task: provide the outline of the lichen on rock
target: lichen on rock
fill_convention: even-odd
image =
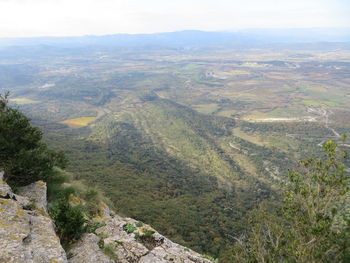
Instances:
[[[72,263],[85,263],[106,262],[104,261],[95,261],[96,259],[87,255],[85,258],[81,252],[78,257],[76,251],[86,251],[88,247],[94,247],[95,250],[98,246],[102,252],[105,247],[119,260],[111,262],[126,263],[210,263],[211,261],[200,256],[201,255],[189,249],[175,243],[171,241],[157,232],[151,227],[131,218],[124,218],[116,215],[105,217],[103,221],[105,225],[95,230],[98,237],[94,239],[95,244],[91,245],[92,239],[85,240],[80,241],[70,252],[72,256],[68,261]],[[127,225],[133,225],[133,231],[128,231]]]
[[[39,210],[44,211],[47,213],[47,190],[46,183],[42,181],[38,181],[36,182],[31,184],[27,186],[22,187],[20,190],[19,195],[23,196],[28,198],[36,204],[36,208]]]
[[[2,180],[0,180],[0,186],[2,191],[6,191],[6,196],[0,195],[0,211],[1,215],[0,220],[0,263],[7,263],[13,262],[20,263],[45,263],[49,262],[56,263],[67,263],[66,255],[55,232],[53,223],[50,217],[47,216],[46,209],[46,185],[42,182],[36,183],[28,187],[22,189],[21,193],[27,196],[14,195],[10,187]],[[31,208],[34,210],[28,210],[26,206],[31,202],[37,202],[40,206]],[[43,215],[40,211],[42,210],[46,212]]]
[[[68,257],[70,263],[90,262],[107,263],[111,263],[115,262],[108,257],[108,256],[103,253],[99,246],[100,238],[91,232],[90,234],[84,234],[78,242],[69,250]]]

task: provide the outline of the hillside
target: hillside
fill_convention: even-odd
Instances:
[[[46,262],[79,263],[101,262],[112,263],[160,263],[177,262],[200,263],[221,262],[225,263],[262,261],[275,262],[286,259],[298,262],[347,262],[350,254],[349,237],[349,205],[350,193],[348,168],[342,163],[349,153],[342,149],[346,144],[346,136],[342,135],[342,145],[330,140],[322,144],[324,152],[322,158],[310,158],[300,162],[299,168],[288,172],[288,178],[282,192],[283,198],[273,201],[265,196],[258,206],[252,207],[249,215],[245,209],[241,210],[249,223],[246,230],[247,236],[242,235],[233,243],[222,243],[218,249],[225,249],[220,254],[220,259],[215,259],[210,256],[199,254],[187,248],[172,242],[141,221],[116,215],[104,202],[111,202],[95,189],[72,178],[75,177],[58,168],[65,168],[66,160],[62,153],[49,149],[42,139],[42,134],[39,129],[32,126],[27,118],[18,110],[8,106],[8,93],[0,96],[0,202],[1,219],[0,224],[0,260],[4,262],[25,262],[42,263]],[[168,183],[164,192],[172,194],[167,201],[180,200],[184,202],[183,196],[189,192],[196,194],[190,200],[200,200],[208,195],[213,197],[215,187],[226,194],[224,201],[230,200],[228,194],[234,191],[237,195],[232,200],[247,202],[244,197],[237,194],[237,190],[244,192],[243,186],[238,184],[230,185],[226,178],[216,176],[217,182],[226,183],[225,187],[211,183],[211,192],[201,192],[206,184],[202,181],[192,183],[176,179],[176,188],[171,188]],[[206,118],[191,111],[181,112],[181,116],[193,113],[186,123],[193,124],[193,120],[198,119],[218,129],[206,129],[207,133],[199,130],[201,136],[225,135],[225,128],[232,127],[233,123]],[[118,127],[118,122],[111,121],[103,131],[108,134],[97,138],[106,138],[106,145],[120,141],[110,137],[124,133]],[[141,150],[134,152],[118,143],[111,146],[122,149],[130,164]],[[173,228],[185,238],[187,227],[196,228],[190,221],[184,221],[183,231]],[[172,106],[179,108],[176,104],[163,101],[169,110]],[[233,219],[233,213],[239,211],[239,207],[232,206],[230,213]],[[199,188],[184,188],[182,193],[182,183],[187,186],[191,184]],[[135,136],[134,129],[127,129],[127,135]],[[137,166],[142,160],[136,159],[135,168],[143,168],[142,164]],[[203,171],[198,170],[198,178],[204,179]],[[220,213],[220,203],[216,203],[218,210],[210,212]],[[218,214],[217,223],[226,215]],[[196,125],[189,125],[193,130],[198,132]],[[203,211],[203,201],[197,209]],[[156,184],[161,186],[161,181],[152,180]],[[212,246],[206,249],[215,254]],[[235,146],[230,146],[236,150],[245,151]],[[204,221],[196,219],[199,226]],[[261,192],[254,192],[255,196],[260,196]],[[226,229],[224,234],[229,234],[230,229]],[[212,223],[205,222],[204,228]],[[193,209],[193,204],[186,203]],[[242,230],[238,228],[234,234]],[[148,154],[153,151],[148,148]],[[129,127],[128,122],[123,125]],[[162,189],[155,193],[162,193]],[[109,151],[112,155],[116,152]],[[14,192],[8,183],[12,185]],[[203,219],[207,218],[205,213]]]
[[[73,181],[72,176],[63,171],[66,161],[62,153],[49,149],[42,139],[42,133],[38,128],[31,126],[28,118],[19,111],[8,106],[8,94],[0,95],[0,221],[0,261],[6,263],[14,262],[19,263],[46,263],[50,262],[63,263],[94,263],[98,262],[113,263],[189,262],[206,263],[212,262],[190,249],[174,243],[157,232],[150,226],[140,221],[117,215],[105,204],[110,201],[94,188],[82,184],[78,181]]]
[[[220,46],[176,49],[171,47],[134,48],[100,47],[73,48],[43,47],[38,46],[0,50],[3,62],[0,66],[1,89],[11,91],[10,104],[24,111],[44,132],[44,138],[50,147],[64,152],[71,160],[66,170],[73,174],[74,179],[99,188],[112,202],[117,212],[149,224],[174,241],[200,252],[217,256],[233,244],[238,236],[246,232],[248,214],[264,200],[277,200],[288,177],[288,169],[295,168],[299,160],[310,156],[319,157],[322,143],[332,138],[346,149],[339,134],[349,133],[349,100],[348,79],[349,61],[347,48],[335,50],[333,44],[324,43],[320,45],[301,45],[294,49],[268,47],[236,49]]]
[[[228,154],[232,154],[229,144],[234,138],[231,133],[234,124],[233,120],[222,118],[211,118],[177,104],[161,99],[156,99],[130,108],[116,116],[104,116],[96,125],[86,141],[77,137],[57,135],[49,138],[50,144],[62,150],[69,149],[68,155],[71,160],[70,170],[75,174],[77,179],[85,181],[89,185],[98,185],[112,201],[117,210],[151,224],[155,224],[162,233],[170,236],[176,241],[202,251],[206,251],[215,254],[226,245],[227,239],[244,228],[242,217],[246,212],[254,207],[254,203],[273,195],[273,191],[266,183],[269,179],[268,175],[259,178],[252,175],[244,176],[241,166],[233,161]],[[257,146],[252,160],[256,160],[265,152]],[[236,138],[236,146],[245,147],[244,142]],[[275,158],[274,162],[279,162],[278,156],[271,152]],[[245,156],[244,154],[233,153],[237,156]]]

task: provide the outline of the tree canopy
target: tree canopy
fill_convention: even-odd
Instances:
[[[67,165],[67,160],[63,154],[49,149],[42,139],[42,132],[37,128],[32,126],[29,119],[17,109],[8,106],[8,98],[9,94],[0,95],[0,168],[5,169],[5,178],[10,185],[21,186],[29,184],[38,180],[50,181],[54,177],[55,173],[54,166],[63,168]]]

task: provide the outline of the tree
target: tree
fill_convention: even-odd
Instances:
[[[350,206],[349,177],[345,171],[345,167],[340,159],[346,157],[346,153],[338,149],[337,143],[332,140],[324,143],[325,159],[310,159],[301,162],[301,168],[297,171],[291,171],[289,175],[289,183],[284,195],[282,203],[276,206],[270,203],[265,203],[252,213],[251,222],[253,226],[248,238],[237,239],[236,244],[230,253],[226,254],[221,262],[320,262],[350,262]]]
[[[56,152],[48,149],[46,144],[42,140],[42,133],[38,128],[31,126],[29,119],[17,109],[12,108],[8,106],[8,92],[4,95],[0,95],[0,168],[5,169],[5,178],[9,184],[16,186],[20,186],[29,184],[38,180],[42,180],[49,181],[54,174],[54,166],[64,168],[68,161],[61,152]]]

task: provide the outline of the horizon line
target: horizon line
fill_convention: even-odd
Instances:
[[[45,35],[23,36],[14,36],[8,37],[4,36],[0,36],[0,39],[19,39],[42,38],[58,38],[91,37],[101,37],[105,36],[124,35],[146,35],[167,34],[183,32],[195,32],[218,33],[236,33],[242,31],[256,30],[257,31],[262,30],[260,31],[269,30],[314,30],[345,29],[349,29],[350,33],[350,26],[337,26],[335,27],[282,27],[276,28],[278,27],[254,28],[256,27],[248,28],[244,28],[228,30],[209,30],[193,29],[189,29],[170,31],[163,31],[148,33],[121,33],[99,34],[94,34],[60,35]]]

